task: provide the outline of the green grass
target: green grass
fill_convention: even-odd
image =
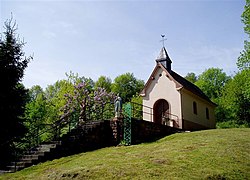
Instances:
[[[148,143],[132,146],[126,146],[106,148],[94,151],[71,156],[43,163],[23,170],[15,173],[1,175],[0,179],[250,179],[250,129],[246,128],[238,129],[222,129],[210,130],[188,133],[182,133],[171,135],[152,143]]]

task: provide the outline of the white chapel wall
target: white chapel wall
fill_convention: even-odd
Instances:
[[[151,84],[147,88],[145,93],[145,97],[143,97],[143,105],[146,106],[153,108],[154,105],[156,101],[160,99],[164,99],[169,103],[170,109],[170,113],[175,115],[179,117],[177,118],[173,116],[169,118],[178,119],[179,119],[179,125],[181,129],[181,102],[180,93],[176,90],[176,86],[175,82],[171,81],[166,75],[166,72],[164,71],[160,68],[158,68],[158,69],[154,76],[154,80],[152,80]],[[153,115],[152,117],[153,110],[149,108],[145,107],[143,109],[143,118],[144,120],[153,121]]]

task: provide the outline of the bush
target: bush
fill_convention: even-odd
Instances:
[[[217,122],[216,124],[216,128],[219,129],[234,128],[249,128],[249,125],[247,123],[243,124],[240,124],[233,120],[229,121],[221,122]]]

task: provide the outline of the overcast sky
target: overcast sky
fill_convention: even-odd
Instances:
[[[243,47],[246,36],[243,29],[243,24],[240,17],[244,9],[245,1],[241,0],[188,0],[134,1],[97,1],[71,0],[0,0],[1,33],[4,31],[3,26],[5,20],[11,18],[11,12],[18,25],[18,33],[27,43],[24,49],[26,56],[34,54],[34,59],[29,65],[25,72],[23,83],[27,88],[37,84],[44,88],[48,85],[54,83],[58,80],[66,78],[65,73],[71,71],[80,75],[97,80],[99,76],[104,75],[112,79],[121,74],[128,72],[134,73],[135,77],[146,81],[154,68],[156,59],[162,47],[161,34],[166,34],[165,46],[172,61],[172,69],[184,77],[189,72],[200,74],[206,69],[212,67],[222,68],[229,76],[237,71],[236,61]]]

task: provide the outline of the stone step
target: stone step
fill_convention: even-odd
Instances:
[[[43,157],[53,149],[54,149],[59,145],[57,144],[61,144],[61,143],[59,140],[58,142],[45,144],[42,144],[37,147],[31,149],[33,150],[26,152],[26,154],[21,157],[18,162],[11,162],[11,163],[7,168],[12,172],[16,170],[20,170],[24,168],[32,165],[33,164],[37,164],[38,161],[39,163],[39,157]]]
[[[77,132],[81,132],[82,130],[91,129],[95,128],[96,126],[95,127],[92,125],[87,125],[83,126],[83,127],[71,130],[72,133],[72,131],[75,132],[73,131]]]
[[[35,154],[39,152],[38,150],[30,150],[32,151],[28,151],[24,154],[27,155],[31,155]]]
[[[35,148],[26,152],[25,153],[25,154],[30,155],[37,154],[39,152],[50,152],[51,149],[55,149],[57,147],[50,147],[52,148],[44,147],[38,147],[40,148]]]
[[[20,162],[24,162],[25,164],[29,164],[33,162],[35,160],[31,159],[21,159]]]
[[[60,141],[51,141],[49,142],[45,142],[42,144],[52,144],[61,145],[62,142]]]
[[[56,148],[57,144],[42,144],[38,146],[31,149],[32,150],[27,151],[28,154],[32,154],[33,152],[40,151],[48,151],[53,148]]]
[[[44,152],[50,151],[50,149],[56,148],[57,144],[42,144],[38,146],[27,152],[43,151]]]
[[[14,162],[10,162],[12,163],[8,166],[6,167],[12,172],[14,172],[16,170],[20,170],[26,167],[30,166],[34,164],[38,164],[36,163],[39,162],[39,157],[44,157],[46,152],[47,153],[51,151],[50,150],[54,148],[56,146],[52,146],[52,148],[50,149],[40,149],[40,151],[33,151],[34,154],[26,154],[22,156],[19,160],[20,161]]]
[[[7,167],[9,170],[9,172],[15,172],[21,170],[25,168],[25,166],[7,166]]]
[[[46,155],[44,154],[49,152],[51,151],[33,151],[35,152],[24,154],[23,157],[22,155],[20,159],[31,159],[33,155],[42,156]]]
[[[33,161],[31,160],[24,160],[16,162],[11,162],[10,166],[16,166],[14,165],[19,166],[27,166],[28,164],[32,164]]]
[[[38,147],[43,148],[54,148],[58,145],[56,144],[42,144]]]
[[[7,170],[0,170],[0,175],[3,174],[7,173],[11,173],[13,171]]]
[[[39,155],[35,154],[31,155],[24,155],[19,159],[31,159],[38,160],[39,159]]]
[[[15,166],[17,171],[22,169],[38,163],[47,159],[49,159],[57,156],[56,154],[58,150],[61,151],[64,147],[65,149],[64,144],[66,145],[69,143],[76,143],[80,140],[82,144],[84,141],[89,142],[95,141],[95,136],[93,135],[97,128],[104,122],[100,121],[95,121],[97,122],[88,122],[85,124],[74,129],[67,133],[62,136],[62,141],[53,141],[44,143],[37,146],[33,148],[26,152],[26,154],[21,157],[18,161],[19,162],[12,162],[8,167],[11,172],[15,171]],[[62,148],[57,149],[61,144]],[[53,150],[53,152],[51,155],[51,150]],[[83,141],[81,141],[82,137]]]

